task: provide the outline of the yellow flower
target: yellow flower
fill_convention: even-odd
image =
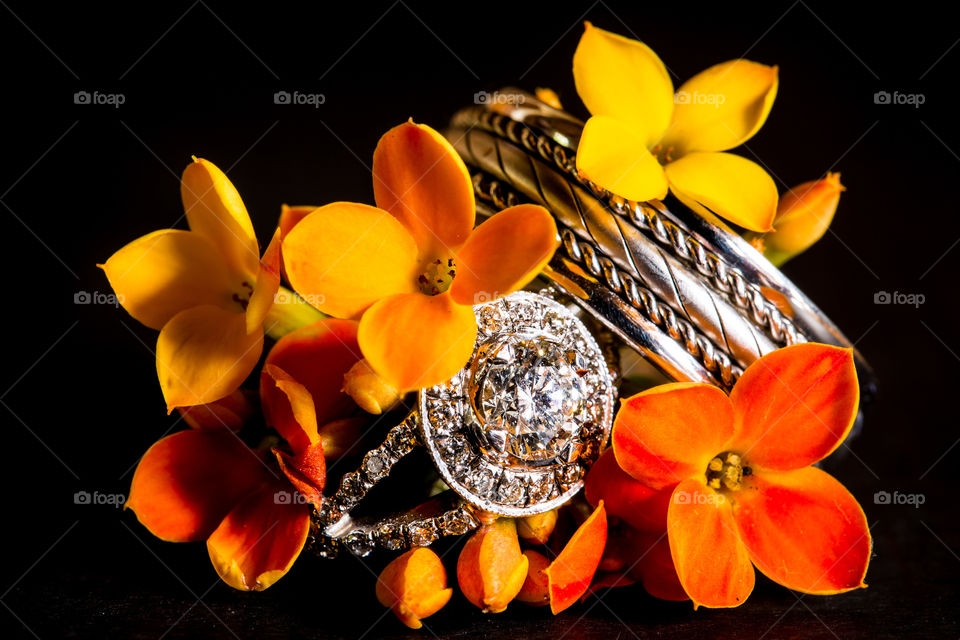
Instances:
[[[374,196],[378,207],[346,202],[331,203],[308,214],[283,237],[282,252],[285,271],[293,288],[323,312],[341,318],[360,318],[358,342],[368,365],[391,386],[403,392],[440,383],[464,366],[472,354],[477,328],[471,305],[500,297],[525,286],[544,267],[559,244],[555,221],[544,207],[522,204],[500,212],[474,229],[475,205],[472,183],[466,167],[449,142],[431,128],[411,121],[391,129],[380,139],[373,158]]]
[[[778,89],[778,68],[742,59],[731,60],[711,67],[685,82],[676,93],[663,62],[643,43],[593,27],[588,21],[572,61],[576,90],[593,117],[586,122],[577,152],[577,169],[583,177],[624,198],[639,201],[664,198],[669,190],[684,204],[704,216],[713,214],[749,230],[768,231],[777,209],[777,191],[774,182],[764,169],[748,159],[724,152],[749,140],[765,122]]]
[[[278,234],[260,259],[259,247],[250,218],[237,191],[223,172],[207,160],[196,158],[182,173],[181,194],[190,230],[162,229],[136,239],[112,255],[101,267],[125,309],[138,321],[160,331],[156,349],[157,371],[168,412],[177,407],[208,404],[236,390],[258,362],[263,346],[263,322],[271,308],[280,283]]]

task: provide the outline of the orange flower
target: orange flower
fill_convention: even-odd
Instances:
[[[661,515],[666,502],[665,521],[671,555],[681,586],[696,606],[733,607],[745,601],[754,587],[754,566],[774,581],[796,591],[822,595],[839,593],[866,586],[863,581],[869,561],[871,540],[865,517],[855,498],[834,478],[812,465],[827,456],[845,440],[858,410],[859,389],[851,350],[811,343],[792,346],[765,355],[746,370],[728,397],[716,386],[680,382],[654,388],[625,400],[614,424],[612,442],[618,466],[650,491],[635,494]],[[626,486],[611,474],[603,495],[613,504],[615,495]]]
[[[278,431],[288,447],[271,449],[274,467],[262,454],[246,446],[232,430],[242,406],[236,398],[190,409],[191,423],[201,427],[165,437],[149,449],[137,467],[126,506],[133,509],[141,523],[161,539],[179,542],[206,540],[210,558],[223,581],[241,590],[263,590],[288,572],[305,544],[309,526],[310,504],[319,505],[327,474],[321,423],[340,424],[357,409],[339,389],[343,374],[359,359],[355,322],[328,318],[282,337],[267,357],[261,380],[261,399],[268,422]],[[224,415],[232,419],[218,422]]]
[[[500,297],[525,286],[546,265],[559,243],[554,218],[542,207],[524,204],[500,212],[475,229],[475,204],[470,174],[453,148],[436,130],[410,122],[392,128],[380,140],[373,157],[374,195],[378,207],[346,202],[331,203],[308,214],[285,234],[282,243],[283,266],[293,288],[323,312],[339,318],[360,318],[358,340],[364,356],[372,369],[398,390],[411,390],[442,382],[457,372],[470,358],[477,330],[471,305]]]
[[[263,345],[263,326],[280,285],[279,264],[279,240],[276,234],[261,260],[257,239],[246,209],[236,189],[223,172],[207,160],[196,158],[182,173],[181,194],[190,231],[165,228],[140,237],[113,254],[101,267],[125,309],[138,321],[160,331],[156,348],[157,372],[169,414],[176,407],[209,404],[235,391],[258,363]]]

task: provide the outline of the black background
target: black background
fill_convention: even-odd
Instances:
[[[844,5],[804,1],[755,7],[681,3],[273,3],[240,7],[237,3],[77,3],[61,6],[5,1],[0,8],[3,78],[2,196],[4,349],[0,394],[3,431],[3,541],[0,624],[4,636],[228,637],[290,635],[321,637],[588,637],[711,636],[728,638],[958,636],[957,606],[960,539],[954,489],[960,456],[956,412],[960,337],[956,333],[960,217],[953,191],[960,162],[956,110],[960,28],[933,3]],[[164,411],[151,351],[156,335],[110,305],[74,305],[77,292],[110,292],[96,265],[125,243],[158,227],[184,226],[177,177],[194,153],[226,169],[247,203],[263,245],[283,203],[373,202],[368,163],[379,135],[410,116],[439,128],[478,91],[505,85],[553,87],[571,112],[586,116],[573,88],[570,61],[585,20],[650,43],[680,82],[713,63],[741,56],[780,66],[781,88],[769,121],[740,153],[766,163],[782,189],[839,169],[848,188],[830,234],[785,270],[857,343],[881,376],[881,395],[838,475],[861,501],[873,528],[876,548],[866,590],[830,598],[795,595],[763,580],[747,604],[732,611],[709,611],[651,600],[640,587],[615,590],[558,615],[514,605],[504,615],[484,616],[458,596],[419,633],[407,632],[376,603],[373,592],[377,563],[348,558],[327,564],[304,556],[288,577],[263,594],[239,594],[220,584],[201,545],[162,544],[119,508],[74,504],[74,492],[126,493],[137,458],[175,423]],[[325,94],[320,108],[273,104],[279,90]],[[73,94],[80,91],[124,94],[123,106],[74,104]],[[923,305],[876,305],[879,291],[924,295]],[[877,491],[923,495],[922,506],[876,504]],[[877,91],[923,95],[922,106],[874,103]]]

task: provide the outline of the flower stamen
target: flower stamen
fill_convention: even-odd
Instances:
[[[732,491],[736,491],[742,488],[743,477],[751,475],[753,469],[743,464],[743,459],[739,454],[732,452],[723,452],[714,457],[708,464],[706,472],[707,483],[711,488],[719,490],[724,489]]]
[[[445,260],[437,259],[427,265],[424,271],[419,275],[417,280],[420,291],[427,295],[438,295],[448,290],[456,274],[456,264],[452,257]]]

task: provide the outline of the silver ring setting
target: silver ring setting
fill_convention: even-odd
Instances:
[[[544,512],[561,505],[581,489],[586,469],[594,462],[608,438],[611,429],[615,388],[601,349],[584,324],[568,309],[550,298],[527,292],[518,292],[504,298],[474,307],[480,330],[471,363],[449,381],[420,392],[421,438],[444,481],[468,503],[483,511],[506,516],[523,516]]]

